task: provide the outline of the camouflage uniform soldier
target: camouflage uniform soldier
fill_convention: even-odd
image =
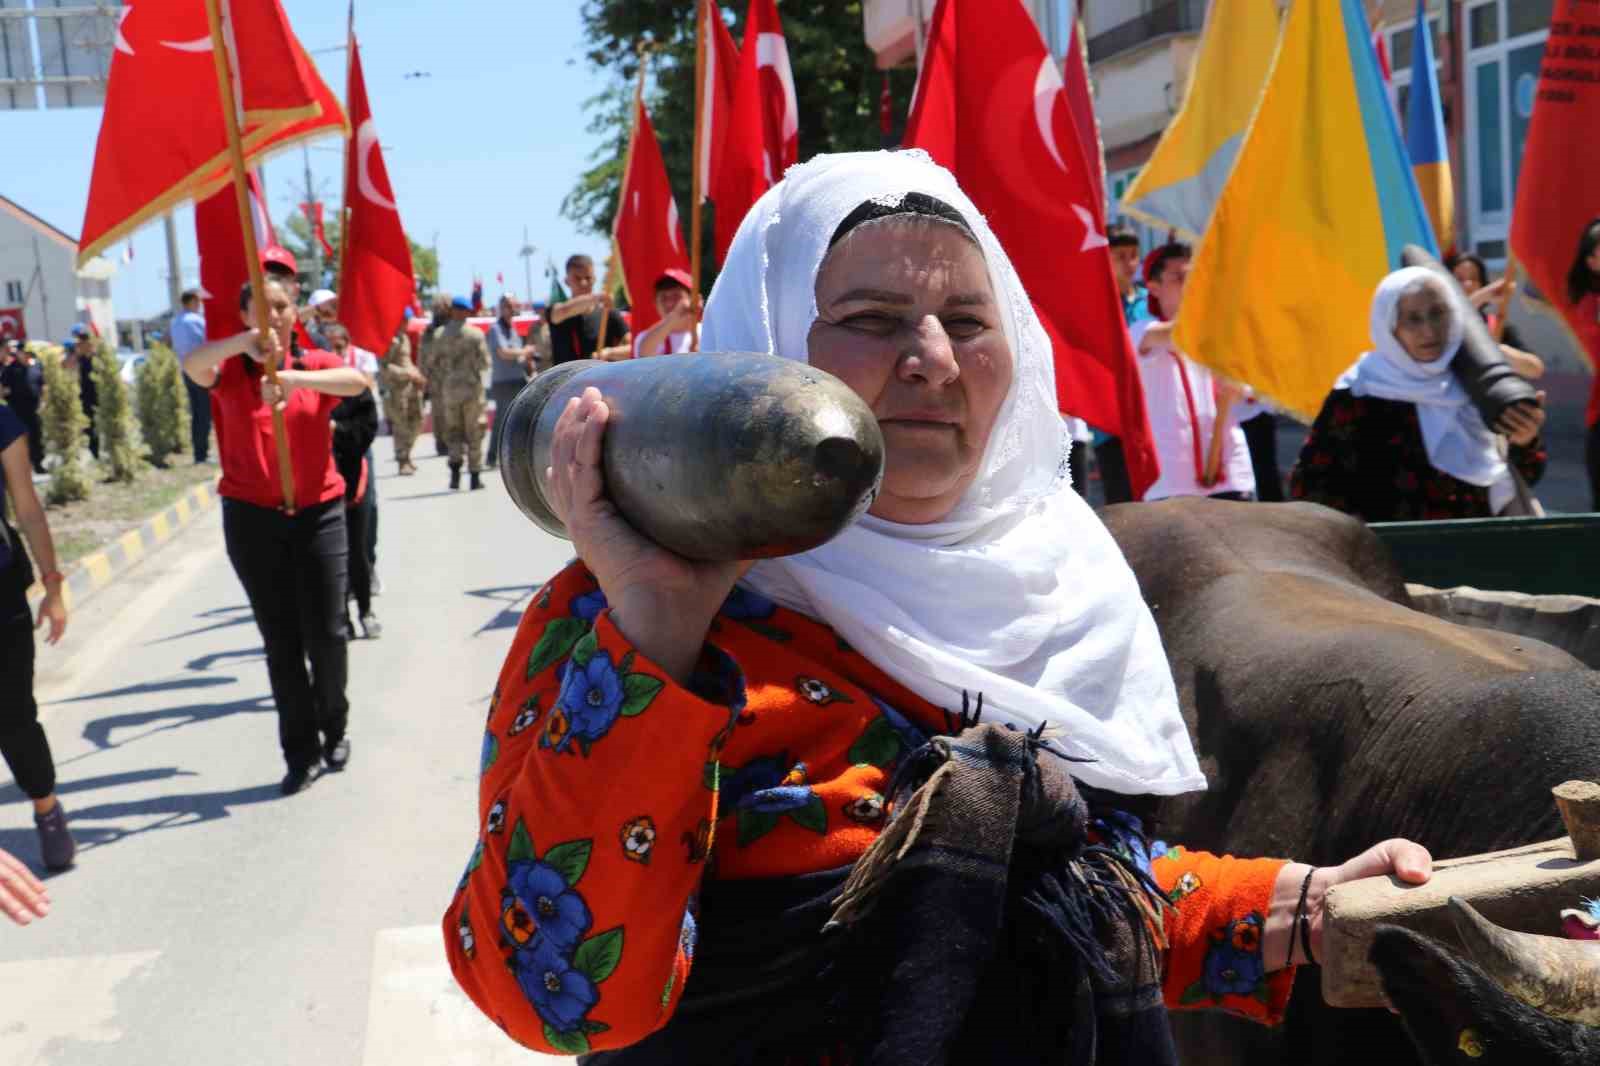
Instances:
[[[402,330],[391,347],[379,380],[384,405],[393,429],[395,458],[402,476],[415,475],[416,469],[411,460],[411,452],[422,425],[423,407],[423,392],[426,381],[418,367],[413,363],[407,334]]]
[[[484,332],[465,322],[472,312],[471,303],[464,297],[455,297],[451,305],[451,321],[435,334],[426,356],[435,400],[436,431],[442,410],[443,430],[448,447],[451,489],[459,488],[463,457],[468,463],[471,489],[481,489],[483,418],[485,406],[485,375],[490,367],[490,356]]]
[[[445,456],[447,452],[442,415],[442,404],[436,390],[435,377],[431,363],[432,341],[451,319],[452,297],[448,294],[441,292],[436,295],[431,312],[430,323],[422,334],[419,345],[417,363],[425,381],[422,400],[433,404],[433,429],[436,451],[439,456]]]

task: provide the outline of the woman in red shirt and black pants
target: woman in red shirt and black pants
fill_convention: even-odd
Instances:
[[[342,769],[349,757],[345,613],[347,546],[343,507],[344,485],[332,459],[330,414],[342,397],[359,394],[369,386],[364,376],[325,351],[302,350],[293,335],[295,308],[284,284],[270,279],[263,290],[277,350],[289,353],[276,390],[264,377],[259,332],[253,328],[195,349],[183,360],[186,375],[211,393],[222,470],[223,524],[228,554],[247,595],[264,642],[271,687],[278,712],[280,741],[289,769],[281,785],[285,794],[299,792],[326,768]],[[297,509],[292,515],[285,510],[271,416],[275,406],[284,409]],[[247,326],[256,319],[249,286],[241,294],[241,312]]]

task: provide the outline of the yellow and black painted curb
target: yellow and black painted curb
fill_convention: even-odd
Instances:
[[[214,484],[208,482],[191,487],[174,504],[100,549],[76,561],[67,573],[63,588],[63,598],[69,611],[111,583],[200,515],[213,508],[217,501]],[[37,606],[44,594],[43,586],[36,582],[28,591],[30,605]]]

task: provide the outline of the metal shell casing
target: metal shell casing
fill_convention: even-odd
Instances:
[[[498,464],[507,490],[524,514],[546,531],[564,538],[568,533],[548,502],[546,474],[556,422],[569,399],[597,387],[610,411],[602,452],[606,493],[629,523],[654,542],[686,558],[703,561],[769,558],[801,553],[826,543],[854,522],[871,504],[883,479],[884,443],[877,421],[865,403],[843,382],[804,363],[755,353],[689,353],[618,362],[574,361],[545,371],[528,384],[505,413]]]

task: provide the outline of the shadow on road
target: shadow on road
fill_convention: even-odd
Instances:
[[[43,705],[50,706],[149,694],[221,686],[236,682],[238,678],[231,676],[214,676],[194,678],[180,678],[157,682],[151,682],[54,701]]]
[[[216,619],[210,623],[149,642],[147,646],[166,643],[237,626],[253,624],[254,619],[249,604],[224,607],[198,613],[195,617],[201,619]]]
[[[515,629],[520,622],[525,606],[525,602],[539,586],[533,585],[512,585],[465,591],[466,595],[506,604],[495,616],[474,632],[474,636],[501,629]]]
[[[106,716],[92,720],[84,725],[83,736],[99,750],[116,748],[152,735],[241,713],[273,713],[276,707],[269,694],[225,703],[201,704]],[[142,732],[114,743],[111,738],[114,731],[149,727]]]
[[[435,498],[445,496],[458,496],[469,490],[454,490],[446,489],[435,492],[427,492],[401,496],[388,496],[384,498],[384,504],[412,500]]]
[[[80,853],[153,831],[197,825],[229,817],[233,808],[283,798],[276,782],[229,791],[205,792],[160,796],[144,800],[108,803],[68,811],[69,822]],[[35,829],[0,830],[0,847],[25,859],[36,858],[38,846]],[[155,821],[133,828],[84,824],[89,822],[156,817]]]
[[[67,795],[146,782],[168,780],[176,777],[197,776],[195,772],[182,770],[174,766],[114,773],[68,781],[58,781],[55,791],[58,795]],[[0,803],[10,803],[25,798],[21,790],[12,783],[0,788]]]
[[[227,660],[246,661],[265,658],[264,647],[257,647],[212,653],[189,661],[184,665],[187,670],[203,672],[209,670],[218,663]]]

